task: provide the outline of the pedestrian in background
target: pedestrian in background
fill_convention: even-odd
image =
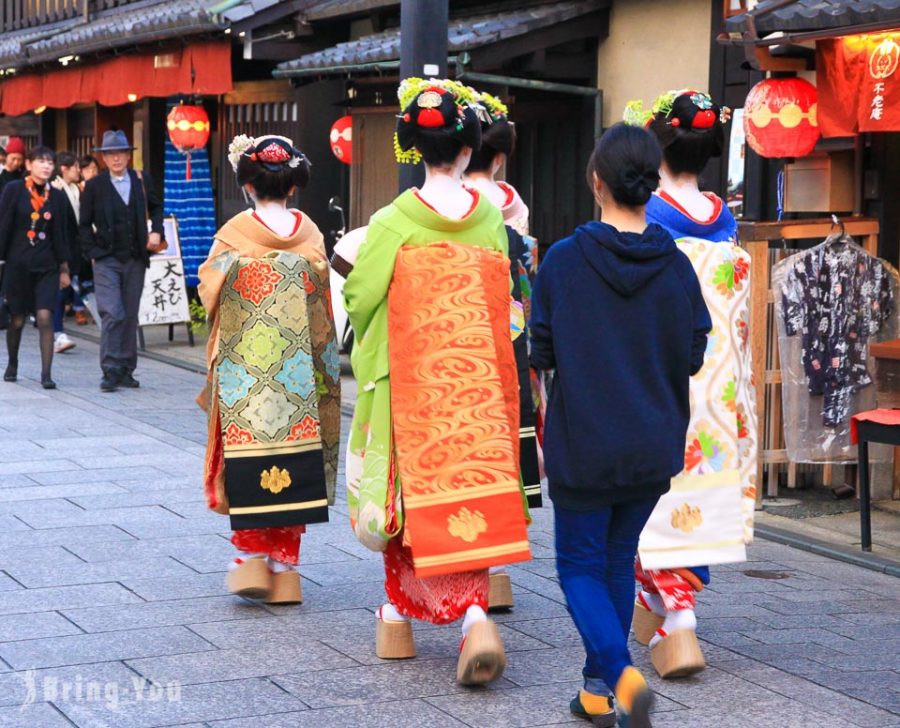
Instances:
[[[81,156],[78,161],[82,176],[81,189],[84,190],[85,184],[99,174],[99,166],[95,157],[89,154]]]
[[[60,354],[73,348],[77,345],[64,333],[64,319],[67,305],[71,303],[76,322],[80,325],[86,322],[85,306],[78,292],[81,255],[76,255],[71,258],[71,272],[72,285],[59,291],[53,319],[54,341],[54,352]],[[69,152],[61,152],[57,155],[55,176],[50,184],[55,188],[65,193],[77,226],[80,214],[81,177],[79,164],[75,156]],[[77,244],[77,239],[72,242]]]
[[[7,331],[8,362],[4,375],[5,382],[17,382],[19,348],[27,314],[34,311],[39,332],[41,359],[41,384],[46,390],[56,387],[51,375],[53,352],[52,314],[59,289],[70,286],[69,266],[74,230],[74,218],[64,193],[49,185],[55,162],[54,151],[39,145],[27,154],[27,177],[23,180],[14,180],[6,185],[0,198],[0,259],[5,260],[4,293],[11,317]]]
[[[634,598],[634,560],[640,534],[657,501],[683,467],[685,436],[690,416],[689,380],[702,366],[710,320],[692,264],[661,226],[646,223],[645,206],[658,185],[661,151],[655,139],[645,130],[617,123],[598,142],[588,164],[588,182],[601,211],[600,221],[589,222],[551,247],[536,277],[531,324],[531,364],[538,370],[557,370],[548,407],[544,449],[550,496],[553,501],[558,574],[567,605],[585,646],[584,687],[570,703],[571,712],[608,728],[617,724],[611,690],[628,728],[648,727],[652,696],[642,674],[632,664],[627,645]]]
[[[135,388],[140,386],[133,373],[137,365],[137,333],[139,305],[150,254],[160,252],[167,246],[163,238],[163,207],[148,175],[129,169],[132,147],[124,132],[111,130],[104,133],[101,146],[94,150],[101,153],[107,169],[88,181],[82,194],[79,227],[79,241],[82,253],[93,263],[95,296],[101,319],[100,363],[102,374],[100,389],[105,392],[115,391],[118,387]],[[148,235],[148,219],[153,230]]]
[[[6,153],[2,171],[0,171],[0,192],[8,182],[24,178],[24,166],[26,149],[23,140],[19,137],[10,137],[6,146]]]

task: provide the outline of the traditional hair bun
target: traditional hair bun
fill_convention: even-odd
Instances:
[[[710,159],[721,156],[725,143],[724,125],[730,120],[731,112],[730,108],[717,105],[708,94],[688,89],[666,92],[655,99],[650,109],[645,109],[640,100],[627,103],[623,118],[628,125],[647,127],[655,136],[663,149],[665,162],[675,174],[685,173],[700,174]]]
[[[454,81],[431,79],[427,82],[422,79],[405,79],[398,92],[403,110],[398,117],[395,139],[395,144],[398,161],[406,163],[418,163],[419,157],[414,148],[423,140],[442,136],[457,140],[474,149],[479,149],[481,142],[481,126],[475,111],[470,105],[475,99],[468,94],[471,90]]]
[[[305,187],[309,180],[311,164],[305,155],[295,147],[291,139],[277,135],[268,135],[255,138],[241,135],[233,140],[229,148],[229,158],[234,167],[239,185],[251,184],[264,199],[280,199],[287,196],[292,187]]]

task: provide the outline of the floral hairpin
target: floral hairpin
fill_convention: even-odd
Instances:
[[[228,159],[234,171],[237,172],[238,165],[241,157],[246,154],[248,150],[256,146],[256,139],[247,135],[242,134],[234,137],[228,149]]]

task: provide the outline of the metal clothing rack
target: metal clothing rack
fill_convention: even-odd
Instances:
[[[785,449],[781,393],[782,377],[778,348],[778,336],[774,308],[774,294],[771,288],[771,271],[773,264],[788,256],[778,252],[783,242],[810,240],[821,242],[833,232],[836,225],[840,225],[845,233],[854,237],[869,254],[877,256],[879,228],[878,220],[873,218],[853,217],[843,221],[827,218],[773,222],[740,222],[738,234],[741,246],[746,249],[751,258],[751,271],[750,334],[753,374],[756,388],[759,437],[757,472],[757,504],[762,501],[764,477],[767,470],[766,494],[772,498],[778,495],[778,470],[781,465],[787,465],[788,487],[796,487],[797,464],[789,460]],[[824,482],[830,482],[832,468],[830,464],[824,464]]]

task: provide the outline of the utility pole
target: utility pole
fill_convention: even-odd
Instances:
[[[448,10],[449,0],[401,0],[401,36],[400,79],[411,77],[427,77],[443,78],[447,76],[448,46]],[[423,166],[400,165],[399,186],[401,192],[413,186],[420,186],[424,178]]]

